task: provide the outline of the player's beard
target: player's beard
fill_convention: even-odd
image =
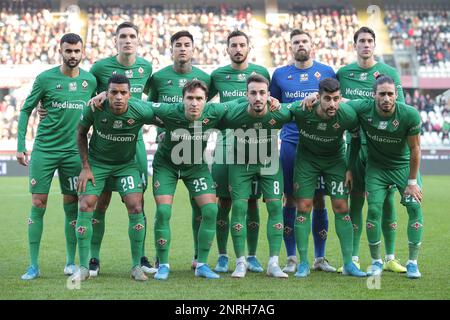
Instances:
[[[245,62],[247,59],[248,54],[244,54],[246,55],[242,55],[238,58],[241,60],[237,60],[236,57],[236,56],[231,57],[232,62],[239,65]]]
[[[81,58],[80,60],[74,59],[64,59],[63,57],[63,64],[72,69],[77,68],[81,61]]]
[[[391,113],[392,110],[394,106],[394,103],[389,103],[385,105],[383,105],[383,103],[379,101],[377,101],[378,109],[383,113],[387,114]]]
[[[309,60],[310,58],[310,52],[305,50],[305,51],[300,52],[296,52],[294,57],[296,61],[300,62],[304,62]]]

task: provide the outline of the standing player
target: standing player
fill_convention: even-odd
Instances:
[[[194,40],[192,34],[187,31],[180,31],[172,35],[171,40],[171,51],[174,63],[154,73],[150,80],[150,90],[148,100],[153,102],[174,103],[179,103],[183,101],[182,89],[187,82],[195,79],[203,81],[209,87],[211,83],[210,76],[206,73],[196,67],[192,66],[192,59],[194,51]],[[192,224],[194,244],[194,257],[192,266],[195,270],[197,258],[197,236],[200,224],[201,214],[200,208],[197,205],[190,195],[192,210]],[[158,135],[163,136],[164,129],[158,128]]]
[[[104,188],[107,178],[119,192],[127,208],[129,220],[128,232],[130,240],[132,260],[131,277],[138,281],[144,281],[148,279],[140,266],[141,257],[146,228],[142,205],[142,181],[136,159],[136,141],[143,125],[152,123],[154,115],[152,109],[139,99],[131,98],[131,87],[129,79],[125,75],[115,74],[108,81],[107,100],[102,111],[93,112],[90,108],[85,108],[80,121],[77,140],[82,164],[82,168],[78,181],[78,189],[80,193],[78,217],[76,227],[80,261],[80,270],[74,274],[72,279],[83,281],[89,278],[90,274],[88,267],[89,254],[93,230],[92,219],[97,200]],[[93,126],[93,134],[88,146],[87,134]]]
[[[270,94],[282,102],[292,102],[303,99],[308,95],[318,91],[318,85],[321,80],[330,77],[336,77],[332,68],[313,60],[311,56],[312,45],[311,36],[304,31],[296,29],[290,33],[291,53],[295,60],[295,64],[284,66],[275,70],[270,87]],[[293,121],[282,128],[281,135],[281,144],[280,157],[282,165],[284,178],[284,196],[285,200],[283,211],[285,229],[284,234],[284,239],[288,258],[286,267],[282,270],[286,272],[294,272],[297,264],[294,224],[296,213],[295,200],[293,196],[293,175],[295,154],[299,138],[298,129]],[[318,180],[320,189],[315,193],[312,228],[314,240],[315,254],[314,269],[332,272],[337,270],[329,265],[325,257],[325,247],[328,229],[328,219],[324,199],[322,181]]]
[[[148,92],[149,80],[152,73],[152,67],[150,63],[144,59],[137,56],[137,49],[139,44],[138,29],[132,22],[122,22],[116,29],[116,34],[114,38],[118,51],[117,55],[97,61],[92,67],[90,71],[97,79],[97,92],[103,92],[107,90],[108,80],[114,74],[122,74],[129,78],[131,85],[130,91],[132,96],[141,100],[143,93]],[[105,213],[109,205],[111,198],[111,194],[114,189],[112,183],[112,178],[106,183],[104,192],[99,197],[96,209],[93,214],[93,231],[91,247],[91,257],[89,265],[91,276],[97,276],[100,268],[100,250],[103,237],[105,230]],[[147,186],[148,176],[147,154],[141,131],[137,140],[136,159],[143,182],[143,191],[145,192]],[[149,273],[155,272],[145,255],[145,240],[141,258],[141,266],[143,271]],[[144,205],[142,207],[144,211]]]
[[[248,56],[250,49],[248,36],[242,31],[235,30],[228,35],[227,40],[227,52],[231,60],[231,64],[214,70],[211,75],[210,97],[219,92],[221,102],[226,102],[245,95],[247,90],[246,83],[248,77],[255,73],[260,74],[270,81],[270,75],[266,68],[248,62]],[[227,242],[230,229],[229,224],[229,214],[231,207],[230,193],[228,187],[228,170],[229,166],[225,164],[225,160],[223,157],[218,163],[214,162],[212,168],[212,175],[216,185],[216,194],[218,198],[217,237],[219,256],[217,264],[214,270],[217,272],[228,272]],[[246,225],[248,229],[247,238],[248,249],[247,264],[250,271],[258,272],[262,272],[263,268],[256,258],[256,251],[258,242],[259,228],[259,213],[257,201],[258,195],[257,188],[258,182],[256,179],[253,183],[252,194],[248,201],[248,207],[246,217]],[[223,140],[217,141],[216,150],[222,148],[222,155],[226,154],[226,133],[230,134],[230,131],[222,131]]]
[[[376,79],[373,89],[375,99],[353,100],[346,102],[354,108],[357,114],[363,131],[366,136],[368,153],[366,172],[366,190],[368,194],[368,214],[366,226],[367,234],[372,261],[370,275],[381,275],[383,268],[383,262],[381,258],[381,218],[383,211],[383,207],[392,185],[396,185],[402,196],[401,202],[406,208],[409,217],[407,231],[409,246],[409,259],[406,266],[408,278],[421,278],[417,261],[423,233],[423,217],[420,203],[422,199],[421,180],[419,169],[421,156],[420,141],[421,118],[417,110],[413,107],[398,101],[397,96],[398,85],[392,78],[383,75]]]
[[[38,75],[20,113],[18,129],[17,161],[24,166],[30,165],[30,183],[29,187],[32,194],[32,206],[30,216],[28,220],[28,234],[31,263],[26,273],[22,277],[23,281],[37,278],[40,272],[38,260],[40,243],[43,230],[43,217],[46,210],[49,189],[56,169],[58,170],[65,214],[66,260],[65,274],[70,275],[76,271],[75,260],[76,244],[75,225],[77,218],[77,195],[76,184],[81,165],[76,144],[76,129],[80,115],[87,102],[95,91],[96,85],[96,80],[91,74],[79,68],[83,50],[82,38],[78,34],[69,33],[62,37],[60,43],[60,53],[63,59],[62,65],[46,71]],[[29,116],[39,102],[48,110],[48,116],[40,122],[37,133],[30,163],[25,146],[25,139]]]
[[[236,259],[236,267],[231,276],[235,278],[241,278],[245,277],[248,259],[245,258],[245,244],[248,225],[246,218],[248,203],[251,193],[252,185],[255,180],[260,184],[269,216],[267,224],[267,236],[269,244],[269,261],[267,269],[267,275],[279,278],[285,278],[289,276],[280,269],[278,260],[282,242],[283,228],[282,205],[281,201],[283,185],[283,178],[280,166],[278,152],[278,129],[291,120],[291,114],[286,107],[276,112],[269,112],[268,104],[269,92],[269,82],[266,77],[258,74],[248,76],[247,82],[246,100],[228,111],[222,121],[224,127],[240,129],[235,131],[234,156],[234,163],[228,166],[229,183],[232,201],[231,231]]]
[[[209,269],[207,260],[216,230],[217,207],[213,181],[207,165],[203,160],[203,153],[206,147],[209,134],[206,130],[215,128],[226,112],[227,104],[205,104],[208,94],[208,88],[204,82],[197,80],[191,80],[183,88],[183,102],[171,105],[163,104],[154,104],[153,108],[156,116],[163,121],[166,129],[166,136],[156,152],[153,163],[153,192],[157,206],[154,231],[157,256],[159,263],[158,271],[153,278],[160,280],[167,280],[170,271],[169,260],[169,252],[171,240],[170,227],[170,217],[172,213],[172,203],[178,179],[182,179],[189,191],[190,196],[194,199],[201,211],[200,225],[198,231],[198,260],[195,271],[196,276],[214,279],[221,277]]]
[[[341,98],[339,83],[335,78],[326,78],[319,83],[319,102],[313,106],[312,112],[301,108],[292,109],[296,124],[299,130],[300,137],[296,154],[294,174],[294,192],[297,204],[297,215],[295,221],[295,235],[297,246],[300,256],[300,260],[295,277],[307,277],[310,272],[308,260],[308,243],[311,230],[311,220],[310,216],[316,185],[317,177],[323,176],[327,193],[331,198],[332,207],[335,214],[335,225],[341,248],[344,264],[343,273],[354,276],[361,277],[366,276],[352,261],[352,252],[353,230],[351,220],[348,214],[348,206],[347,201],[349,184],[351,184],[351,173],[347,168],[345,157],[345,144],[342,136],[346,130],[353,132],[358,132],[358,118],[352,108],[344,104],[340,104]],[[353,153],[348,161],[354,161],[357,153]]]
[[[357,61],[341,68],[337,73],[337,77],[340,82],[342,94],[344,98],[353,99],[364,99],[373,96],[373,85],[378,75],[383,74],[390,76],[395,82],[398,94],[397,99],[400,102],[404,102],[404,98],[399,76],[396,70],[389,66],[381,62],[377,62],[374,57],[375,41],[375,34],[373,30],[367,27],[361,27],[354,35],[354,45],[357,55]],[[365,170],[367,159],[367,153],[366,140],[363,132],[361,135],[361,149],[356,163],[351,163],[353,172],[354,184],[350,196],[350,216],[352,220],[354,232],[352,259],[359,268],[359,256],[360,242],[362,231],[363,216],[362,211],[364,203],[365,191]],[[383,205],[382,230],[384,236],[385,242],[386,253],[384,266],[385,270],[396,272],[406,272],[406,270],[395,257],[395,246],[397,223],[397,214],[395,209],[394,198],[395,188],[391,188],[387,194],[386,200]],[[350,138],[347,134],[347,143],[350,143]],[[342,271],[340,267],[338,271]]]

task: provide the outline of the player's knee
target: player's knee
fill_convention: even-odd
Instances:
[[[134,214],[141,213],[142,211],[142,203],[137,201],[127,205],[128,213],[130,214]]]
[[[369,203],[368,208],[368,214],[367,219],[369,220],[378,221],[380,218],[381,220],[382,212],[382,203]]]
[[[291,208],[296,206],[296,202],[295,198],[291,195],[289,195],[285,194],[284,201],[284,206],[289,207]]]
[[[346,199],[339,199],[337,200],[333,200],[332,202],[332,206],[333,210],[336,214],[340,214],[347,213],[348,211],[348,204]]]
[[[257,199],[249,199],[248,202],[248,209],[253,210],[253,211],[257,209],[258,209],[258,204]]]
[[[309,199],[302,199],[297,201],[297,211],[304,212],[310,212],[312,208],[313,204],[313,201]]]
[[[111,192],[103,192],[100,196],[99,198],[96,206],[96,210],[103,212],[104,212],[108,209],[111,198]]]
[[[217,218],[218,208],[216,204],[214,203],[209,203],[201,207],[202,214],[202,218],[203,222],[215,222]]]
[[[244,217],[247,210],[247,202],[243,200],[234,200],[232,204],[232,216],[239,218],[240,218]]]
[[[416,203],[411,203],[413,204],[407,204],[406,207],[409,218],[410,219],[412,220],[417,219],[421,219],[422,217],[422,210],[420,204]]]
[[[156,221],[162,223],[168,223],[169,219],[170,221],[171,214],[171,210],[172,206],[167,204],[161,204],[157,206],[156,215]]]
[[[229,198],[219,198],[218,205],[221,207],[219,208],[226,209],[231,209],[231,199]]]
[[[95,196],[85,195],[84,196],[80,196],[79,203],[79,211],[84,212],[91,212],[94,210],[96,203],[96,198]]]
[[[281,201],[279,200],[270,200],[272,201],[267,200],[266,203],[266,205],[269,216],[273,217],[276,216],[282,217],[282,208]]]
[[[316,192],[313,199],[313,207],[320,210],[325,208],[325,198],[323,194],[322,193],[318,193]]]
[[[32,204],[34,207],[41,208],[46,208],[48,196],[43,194],[33,194],[32,197]]]

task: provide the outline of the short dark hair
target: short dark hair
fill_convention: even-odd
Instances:
[[[319,82],[319,94],[320,94],[324,93],[322,92],[333,93],[337,91],[340,90],[340,85],[339,81],[334,78],[326,78]]]
[[[183,87],[182,92],[183,99],[184,97],[186,92],[191,92],[198,88],[202,89],[205,93],[205,97],[208,97],[208,87],[203,81],[199,80],[190,80],[192,81],[188,81]]]
[[[254,73],[248,77],[247,80],[247,90],[249,85],[249,84],[253,82],[261,83],[265,83],[269,88],[269,81],[263,76],[259,74],[255,73]]]
[[[68,33],[64,35],[63,35],[60,41],[60,43],[61,47],[63,43],[76,44],[79,42],[80,42],[83,44],[82,38],[77,34],[73,33]]]
[[[119,74],[113,74],[108,80],[108,90],[111,83],[118,84],[122,84],[126,83],[127,84],[129,89],[131,87],[129,79],[125,75]]]
[[[192,43],[194,43],[193,35],[188,31],[184,30],[180,31],[179,31],[172,35],[170,39],[171,45],[172,47],[174,43],[174,42],[180,38],[183,37],[187,37],[191,39]]]
[[[294,29],[290,34],[290,39],[291,41],[293,37],[299,35],[307,35],[311,41],[312,38],[311,35],[307,32],[303,30],[299,29]]]
[[[122,23],[117,26],[115,35],[117,36],[118,35],[120,30],[124,28],[131,28],[135,30],[137,34],[139,34],[139,30],[137,26],[133,23],[128,21]]]
[[[384,84],[384,83],[393,84],[395,88],[395,91],[397,91],[394,80],[389,76],[387,75],[381,74],[377,76],[374,84],[373,85],[373,92],[376,93],[377,91],[378,86]]]
[[[375,33],[371,28],[364,26],[363,26],[355,32],[353,39],[354,39],[354,43],[356,44],[359,36],[361,33],[368,33],[372,36],[374,41],[376,40]]]
[[[234,37],[242,36],[246,38],[247,44],[249,44],[249,39],[246,33],[243,32],[239,30],[234,30],[228,35],[227,40],[227,45],[228,47],[230,43],[230,39]]]

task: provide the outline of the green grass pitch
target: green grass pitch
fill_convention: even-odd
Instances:
[[[255,300],[276,299],[364,299],[450,299],[450,251],[448,247],[450,240],[450,202],[449,198],[450,176],[425,176],[424,181],[424,197],[423,206],[425,230],[419,264],[423,278],[418,280],[408,280],[404,274],[383,273],[379,289],[368,289],[366,280],[313,271],[307,279],[297,279],[292,275],[286,280],[269,278],[264,274],[248,273],[245,279],[232,279],[229,272],[217,281],[195,278],[190,266],[193,253],[191,226],[191,212],[184,184],[179,184],[172,213],[171,226],[173,240],[170,257],[171,273],[168,281],[157,281],[150,278],[145,284],[130,280],[130,250],[127,232],[128,220],[125,209],[116,193],[107,214],[106,230],[101,252],[102,268],[99,277],[82,283],[80,290],[69,290],[66,286],[66,278],[63,274],[65,259],[62,201],[57,180],[54,180],[44,221],[44,232],[41,244],[40,258],[41,278],[27,282],[20,279],[28,264],[27,223],[31,201],[26,178],[0,177],[1,238],[0,245],[0,299],[195,299],[204,300],[250,299]],[[407,217],[405,208],[398,204],[399,227],[396,254],[404,264],[407,259],[406,223]],[[330,262],[337,267],[342,263],[338,242],[334,227],[334,216],[329,214],[330,224],[326,255]],[[261,203],[261,222],[258,256],[266,268],[268,258],[266,231],[267,211]],[[150,226],[146,244],[147,256],[154,256],[152,227],[155,208],[151,192],[145,194],[145,206]],[[366,236],[364,231],[361,247],[362,269],[366,268],[370,262]],[[209,258],[210,267],[214,267],[217,256],[217,249],[215,243]],[[230,237],[228,247],[231,259],[230,266],[234,270],[232,243]],[[284,244],[279,263],[284,266],[285,258]],[[309,254],[312,261],[313,250],[311,237]],[[329,213],[331,205],[327,202]]]

